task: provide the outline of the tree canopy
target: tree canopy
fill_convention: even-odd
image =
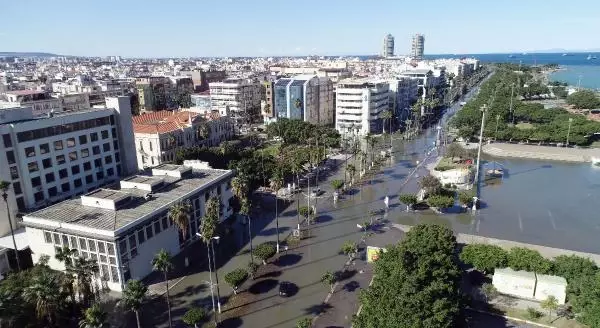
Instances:
[[[574,106],[575,108],[582,109],[594,109],[600,107],[600,100],[594,91],[586,90],[582,90],[573,93],[566,98],[567,103]]]
[[[460,258],[464,263],[472,265],[476,269],[485,273],[491,272],[496,268],[503,268],[507,266],[508,262],[508,255],[506,251],[499,246],[484,244],[468,244],[461,250]]]
[[[510,250],[508,257],[508,264],[511,269],[516,270],[524,270],[543,274],[547,274],[551,272],[552,266],[552,262],[546,259],[537,251],[526,248],[519,247],[515,247]]]

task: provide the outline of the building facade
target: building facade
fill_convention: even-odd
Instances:
[[[49,267],[58,270],[64,270],[64,264],[55,259],[56,248],[66,246],[76,250],[76,255],[97,261],[99,269],[98,282],[105,288],[121,292],[129,279],[142,279],[153,271],[151,260],[159,250],[164,249],[174,256],[185,247],[198,239],[195,235],[205,214],[205,207],[210,198],[216,197],[221,205],[219,223],[233,213],[229,204],[232,196],[231,187],[232,170],[198,169],[184,166],[165,164],[152,169],[151,174],[130,176],[121,180],[118,187],[111,189],[95,189],[76,199],[67,200],[27,215],[22,218],[33,255],[33,261],[37,262],[43,254],[49,256]],[[184,236],[168,217],[169,207],[182,202],[190,205],[189,226]]]
[[[222,82],[209,83],[212,110],[218,111],[223,116],[230,116],[236,125],[237,130],[242,124],[247,124],[255,120],[259,115],[261,100],[261,85],[260,83],[242,79],[229,79]]]
[[[171,83],[169,79],[165,77],[145,77],[136,79],[136,86],[139,104],[141,111],[152,111],[163,110],[169,108],[168,97],[171,87]]]
[[[315,75],[300,75],[292,78],[287,78],[279,79],[273,86],[272,97],[275,118],[282,118],[302,120],[314,124],[329,124],[333,123],[334,108],[334,91],[332,81],[326,77],[319,77]]]
[[[339,82],[336,91],[336,118],[335,127],[342,136],[358,135],[363,136],[372,133],[382,133],[383,127],[381,116],[384,111],[389,110],[389,93],[390,91],[389,82],[381,81],[374,81],[367,79],[347,79]]]
[[[415,59],[419,60],[423,59],[424,55],[424,47],[425,39],[424,35],[420,34],[416,34],[412,36],[411,53],[411,57]]]
[[[198,146],[216,146],[222,141],[231,139],[234,135],[233,128],[229,118],[216,112],[211,112],[204,114],[188,111],[173,112],[169,111],[159,111],[140,115],[133,117],[133,128],[135,136],[135,146],[137,162],[137,166],[140,170],[175,160],[177,150]]]
[[[0,104],[0,108],[5,107],[21,107],[23,106],[32,108],[34,116],[45,114],[52,112],[59,112],[63,111],[63,105],[61,100],[57,98],[53,98],[49,92],[36,90],[19,90],[17,91],[9,91],[4,94],[5,101]]]
[[[383,42],[382,57],[388,58],[389,57],[393,57],[394,55],[394,37],[390,34],[388,34],[384,37]]]
[[[390,91],[390,108],[395,115],[394,116],[398,122],[402,122],[410,116],[411,108],[412,104],[418,99],[418,93],[419,87],[417,79],[403,78],[396,78],[389,81]]]

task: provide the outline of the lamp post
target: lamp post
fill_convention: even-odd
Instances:
[[[12,238],[15,253],[15,257],[18,271],[22,270],[21,269],[19,257],[18,250],[14,234],[14,231],[11,219],[10,210],[9,205],[7,199],[8,196],[7,191],[10,186],[10,182],[0,181],[0,189],[2,192],[2,197],[6,205],[6,208],[8,220]]]
[[[483,135],[485,120],[485,114],[488,108],[486,104],[484,104],[480,109],[482,112],[482,117],[480,133],[479,138],[478,153],[477,158],[476,169],[476,173],[474,185],[478,186],[479,181],[480,167],[480,160],[482,145],[483,139]]]
[[[209,245],[207,244],[208,261],[209,261],[208,265],[209,269],[210,287],[212,304],[212,308],[214,313],[214,322],[216,327],[218,327],[217,315],[217,311],[215,311],[215,304],[213,287],[212,274],[211,258],[210,249]],[[197,231],[196,236],[203,238],[201,234]]]
[[[496,125],[495,130],[494,143],[497,139],[498,127],[500,116],[498,113],[496,116]]]
[[[211,243],[213,259],[213,263],[216,281],[217,293],[217,304],[218,312],[221,313],[220,292],[219,287],[218,270],[216,262],[216,258],[214,249],[215,247],[213,241],[219,242],[220,238],[219,236],[215,236],[211,238]]]
[[[573,118],[569,118],[568,121],[569,122],[568,126],[568,130],[566,142],[566,147],[570,146],[569,145],[569,138],[570,134],[571,124],[573,120]]]

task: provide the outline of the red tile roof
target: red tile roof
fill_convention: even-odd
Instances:
[[[185,128],[189,125],[189,120],[191,115],[192,122],[196,122],[202,117],[197,113],[186,111],[175,112],[169,111],[158,111],[156,112],[148,113],[133,117],[133,123],[134,133],[160,134],[174,131]]]

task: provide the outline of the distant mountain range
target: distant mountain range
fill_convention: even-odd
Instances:
[[[50,53],[38,52],[0,52],[0,57],[56,57],[61,55],[59,55]]]

